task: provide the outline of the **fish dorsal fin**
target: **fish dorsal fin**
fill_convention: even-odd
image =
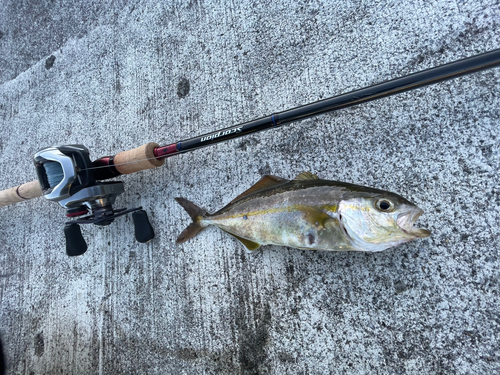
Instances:
[[[308,172],[304,171],[297,175],[294,180],[296,181],[299,180],[315,180],[320,178],[317,175],[310,172]]]
[[[245,246],[247,250],[252,251],[256,250],[257,249],[261,246],[259,243],[243,238],[227,231],[221,228],[223,231],[234,237],[239,241]]]
[[[257,183],[252,186],[247,190],[232,200],[229,204],[233,203],[257,191],[274,186],[281,183],[289,181],[278,176],[268,175],[264,175]]]

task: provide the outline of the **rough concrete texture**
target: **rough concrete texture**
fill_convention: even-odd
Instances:
[[[64,211],[57,204],[39,199],[0,210],[0,329],[10,374],[477,374],[500,373],[499,233],[500,217],[500,95],[500,72],[498,68],[225,143],[168,159],[164,167],[121,178],[127,190],[117,201],[117,207],[145,206],[157,235],[149,245],[135,243],[131,217],[121,218],[107,228],[81,227],[90,247],[85,256],[67,258],[63,236]],[[500,47],[500,9],[498,1],[413,1],[405,5],[387,1],[167,1],[30,1],[0,0],[0,132],[1,171],[0,190],[36,178],[31,156],[41,148],[59,144],[83,143],[96,159],[152,141],[165,144]],[[268,173],[291,178],[305,169],[324,177],[398,192],[426,210],[420,224],[434,231],[431,237],[376,254],[313,252],[271,246],[249,255],[237,241],[213,227],[180,247],[174,240],[191,219],[172,198],[183,196],[214,212]]]

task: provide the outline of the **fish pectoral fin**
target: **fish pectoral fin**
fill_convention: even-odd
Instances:
[[[233,203],[238,200],[260,190],[266,189],[285,182],[288,182],[288,180],[277,176],[269,175],[264,175],[258,182],[232,200],[229,204]]]
[[[304,180],[316,180],[320,178],[317,175],[307,171],[304,171],[297,175],[294,179],[295,181]]]
[[[319,229],[326,229],[326,224],[329,220],[333,220],[335,219],[321,210],[313,207],[305,206],[301,209],[304,213],[304,219],[313,226]]]
[[[227,231],[223,229],[220,230],[222,230],[230,235],[234,237],[244,245],[249,251],[253,251],[257,249],[261,246],[260,244],[255,242],[241,237]]]

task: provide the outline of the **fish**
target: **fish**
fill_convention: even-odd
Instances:
[[[213,225],[237,239],[251,252],[263,245],[273,245],[310,250],[378,252],[420,238],[430,237],[431,233],[428,229],[414,227],[415,223],[424,211],[398,194],[373,188],[342,182],[325,180],[310,172],[302,172],[292,180],[266,174],[254,185],[238,196],[217,212],[210,214],[192,202],[182,197],[175,198],[191,217],[192,223],[184,229],[178,237],[176,243],[183,243],[194,237],[203,229]]]

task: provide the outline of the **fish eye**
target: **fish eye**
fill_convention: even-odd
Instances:
[[[393,211],[394,207],[394,204],[390,201],[386,199],[381,199],[376,202],[376,208],[381,211],[384,212],[389,212]]]

